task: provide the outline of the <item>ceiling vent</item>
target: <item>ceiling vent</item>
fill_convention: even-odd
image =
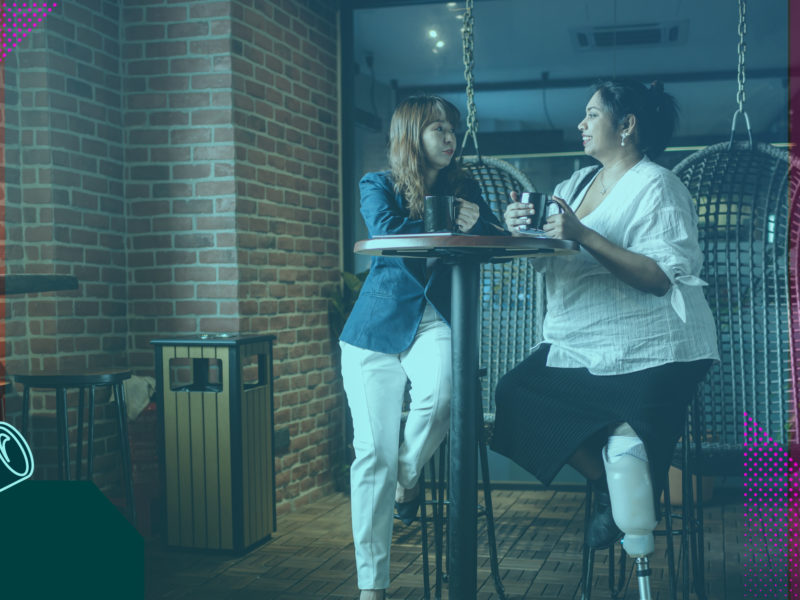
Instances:
[[[580,50],[594,50],[611,48],[668,45],[678,45],[686,42],[688,30],[688,20],[659,23],[579,28],[571,31],[573,43]]]

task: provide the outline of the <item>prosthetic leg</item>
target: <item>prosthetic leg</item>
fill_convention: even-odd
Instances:
[[[602,452],[606,473],[614,521],[625,535],[622,541],[623,547],[627,554],[635,560],[640,600],[651,600],[648,556],[654,552],[654,539],[653,532],[657,524],[655,513],[652,486],[646,453],[643,444],[629,424],[624,423],[614,430]]]

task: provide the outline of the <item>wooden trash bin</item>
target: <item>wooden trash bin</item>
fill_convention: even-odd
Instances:
[[[243,552],[268,539],[276,529],[273,432],[272,335],[232,335],[218,334],[191,337],[153,340],[159,406],[165,498],[165,524],[167,545],[175,547]]]

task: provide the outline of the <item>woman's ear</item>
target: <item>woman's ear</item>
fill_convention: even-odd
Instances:
[[[625,133],[629,136],[633,135],[635,131],[637,123],[637,119],[636,115],[632,114],[628,114],[623,118],[622,123],[620,129],[620,133]]]

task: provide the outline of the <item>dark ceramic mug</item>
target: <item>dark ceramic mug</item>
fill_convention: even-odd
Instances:
[[[561,212],[561,209],[553,199],[551,195],[537,192],[524,192],[520,194],[520,202],[533,204],[535,211],[534,215],[529,215],[531,224],[518,226],[520,231],[541,231],[547,219],[548,205],[555,204],[558,208],[557,212]]]
[[[446,232],[455,233],[458,228],[456,221],[459,208],[459,204],[455,196],[432,196],[424,197],[424,228],[426,233],[441,232]]]

